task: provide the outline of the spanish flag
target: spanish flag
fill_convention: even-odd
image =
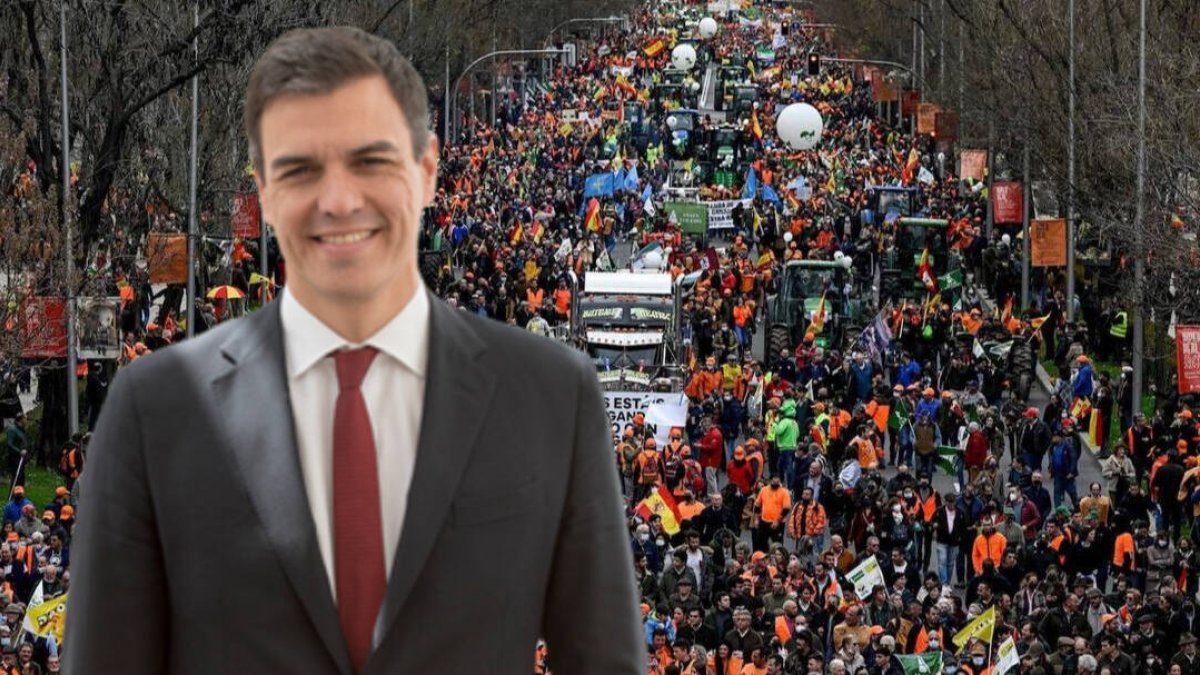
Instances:
[[[588,204],[584,219],[585,228],[590,231],[597,232],[601,231],[602,225],[599,214],[600,212],[600,205],[598,199],[593,197]]]
[[[936,292],[938,288],[937,278],[933,273],[929,255],[929,249],[925,248],[919,260],[917,267],[917,276],[919,281],[921,281],[930,292]]]
[[[521,242],[523,238],[523,229],[520,223],[516,223],[510,232],[509,239],[511,245],[515,246]]]
[[[908,157],[902,171],[902,183],[906,185],[912,182],[920,161],[920,156],[915,148],[910,149]]]
[[[659,38],[654,41],[645,47],[644,50],[645,55],[652,58],[656,56],[664,50],[666,46],[663,39]]]
[[[1013,311],[1014,298],[1011,295],[1006,302],[1002,313],[1001,320],[1002,324],[1008,329],[1010,333],[1016,333],[1020,331],[1021,323],[1019,319],[1014,318]]]
[[[1030,322],[1030,324],[1034,331],[1039,331],[1044,323],[1052,316],[1048,314],[1044,316],[1032,319]]]
[[[673,535],[679,532],[682,518],[675,500],[668,490],[660,484],[644,499],[640,502],[635,512],[642,520],[647,521],[654,515],[658,515],[661,519],[664,531],[669,535]]]
[[[534,224],[532,230],[533,240],[535,244],[540,244],[545,232],[545,224],[539,221]]]
[[[763,136],[763,132],[760,123],[757,109],[753,109],[751,116],[751,130],[753,135],[756,140],[761,140]]]
[[[824,291],[815,310],[813,316],[808,332],[814,335],[820,334],[823,330],[825,321],[826,307],[826,295]]]

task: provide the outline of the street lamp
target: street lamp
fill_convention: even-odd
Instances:
[[[449,96],[449,108],[447,116],[448,128],[452,131],[445,140],[447,148],[453,145],[453,139],[457,136],[458,126],[456,118],[457,108],[457,93],[462,80],[476,65],[490,58],[498,56],[523,55],[547,55],[564,53],[568,50],[555,48],[540,49],[499,50],[488,53],[478,58],[468,65],[455,81]]]
[[[606,17],[590,17],[569,19],[559,23],[550,30],[543,42],[544,44],[549,43],[552,36],[560,29],[568,24],[577,23],[621,23],[625,21],[624,17],[613,15]]]

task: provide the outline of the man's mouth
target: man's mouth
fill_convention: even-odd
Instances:
[[[365,240],[375,234],[379,230],[365,230],[363,231],[311,237],[323,244],[340,245],[347,245],[357,243]]]

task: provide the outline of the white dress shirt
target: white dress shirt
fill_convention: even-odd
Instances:
[[[376,445],[385,571],[389,578],[401,531],[414,470],[423,409],[429,338],[430,305],[423,283],[408,304],[390,322],[361,344],[351,344],[303,307],[285,288],[280,306],[288,384],[301,469],[321,554],[336,603],[336,587],[333,550],[333,421],[339,388],[334,360],[328,356],[336,350],[370,346],[379,350],[361,385]]]

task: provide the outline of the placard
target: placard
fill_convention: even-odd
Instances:
[[[120,313],[120,298],[98,297],[80,297],[76,299],[78,327],[77,336],[79,358],[88,359],[116,359],[120,354],[120,332],[118,320]]]
[[[1065,219],[1038,219],[1030,221],[1030,238],[1031,264],[1035,267],[1065,267],[1067,263],[1066,223]]]
[[[67,352],[66,303],[63,298],[50,297],[29,297],[24,302],[21,311],[22,358],[64,358]]]
[[[936,117],[940,109],[937,104],[924,102],[918,104],[917,113],[917,134],[933,134],[936,130]]]
[[[243,239],[255,239],[261,237],[261,225],[259,211],[258,195],[254,192],[243,192],[234,194],[231,221],[232,236]]]

